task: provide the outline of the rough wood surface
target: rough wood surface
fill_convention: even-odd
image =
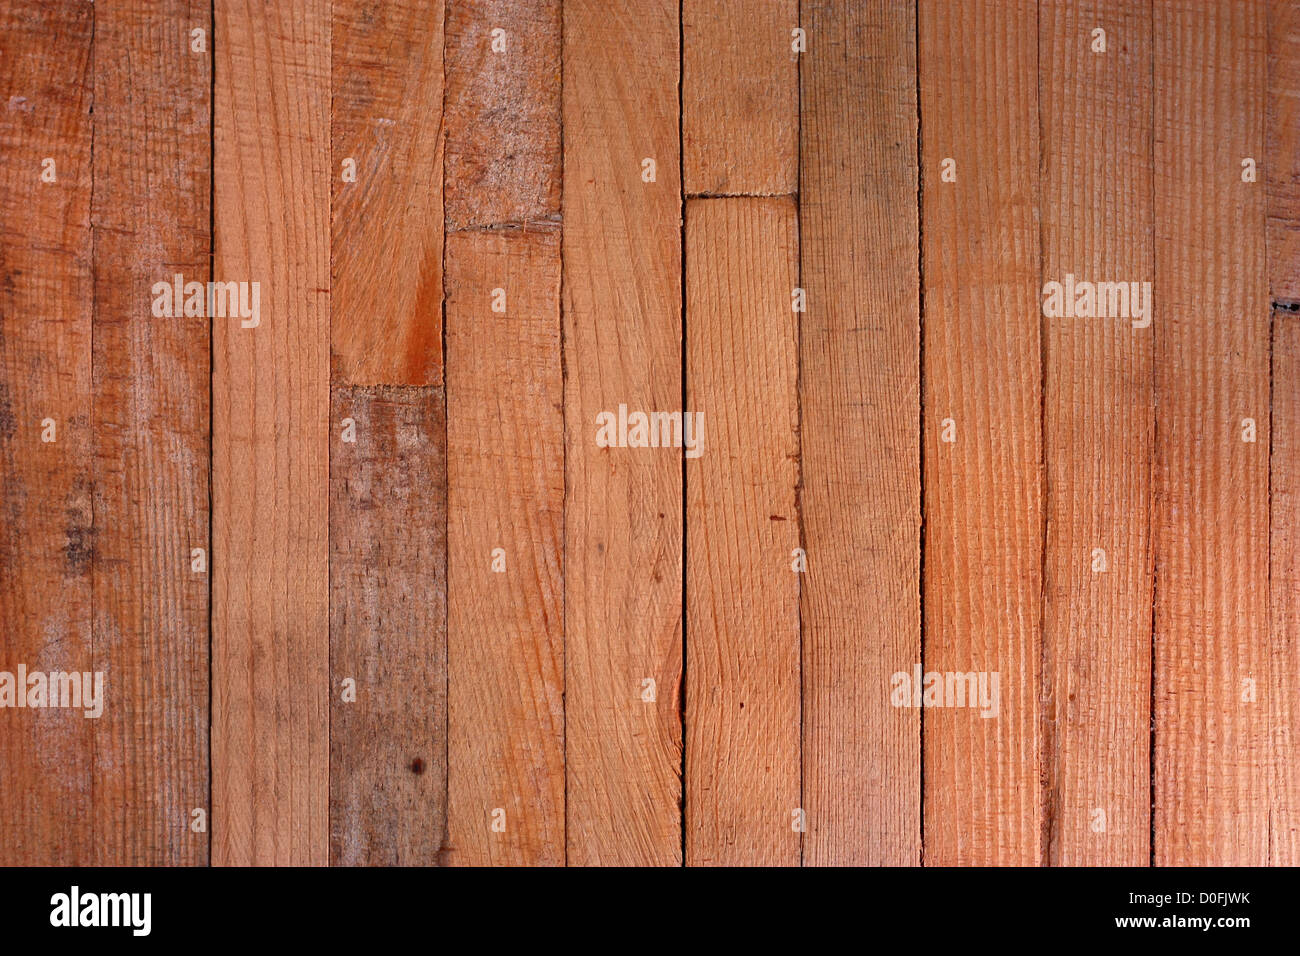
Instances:
[[[186,281],[209,281],[211,55],[192,51],[188,33],[195,27],[211,32],[211,9],[192,0],[159,0],[148,12],[127,0],[100,0],[95,9],[95,47],[119,53],[98,59],[95,74],[95,228],[94,387],[95,493],[94,668],[105,672],[133,705],[107,708],[96,730],[95,833],[98,858],[103,863],[153,865],[204,864],[209,852],[207,829],[192,830],[192,810],[208,811],[209,583],[209,324],[203,316],[154,317],[152,286],[182,273]],[[201,570],[195,572],[194,548],[203,549]]]
[[[687,651],[685,820],[687,865],[799,865],[801,836],[794,814],[801,806],[799,576],[791,566],[800,535],[795,496],[798,476],[797,324],[789,296],[798,276],[797,209],[790,198],[694,199],[687,204],[686,239],[687,410],[700,425],[696,457],[686,459]]]
[[[1036,865],[1041,859],[1038,724],[1042,539],[1040,305],[1039,297],[1037,35],[1036,4],[990,0],[960,5],[920,0],[919,18],[923,167],[925,598],[924,671],[945,674],[998,673],[999,702],[996,716],[984,717],[985,707],[927,707],[924,716],[924,857],[926,864]],[[942,160],[956,159],[956,182],[941,181]],[[945,420],[951,420],[955,442],[943,442]]]
[[[1292,0],[1270,0],[1268,11],[1268,74],[1267,131],[1263,164],[1268,193],[1268,230],[1267,239],[1271,292],[1274,299],[1300,301],[1300,6]]]
[[[1241,157],[1257,155],[1263,146],[1266,85],[1264,6],[1183,0],[1156,5],[1154,26],[1155,212],[1158,306],[1156,311],[1157,503],[1154,709],[1155,865],[1262,864],[1270,862],[1274,803],[1293,804],[1296,791],[1274,792],[1283,760],[1294,764],[1295,751],[1280,752],[1270,728],[1271,671],[1285,660],[1269,643],[1269,311],[1265,248],[1265,189],[1242,180]],[[1254,420],[1255,441],[1244,441],[1246,418]]]
[[[0,671],[15,675],[21,664],[30,672],[91,671],[91,593],[96,534],[92,516],[92,426],[91,321],[93,296],[90,209],[92,190],[92,7],[75,0],[16,0],[0,5],[0,634]],[[89,865],[96,862],[92,832],[94,720],[73,709],[18,709],[9,705],[0,712],[0,865]],[[107,675],[105,708],[133,706],[129,688],[118,687]],[[54,160],[55,182],[42,181],[43,159]]]
[[[681,194],[678,141],[678,7],[668,2],[573,0],[564,6],[564,302],[566,461],[565,577],[568,857],[570,864],[680,864],[682,605],[682,455],[673,449],[598,447],[596,416],[603,412],[681,410]],[[640,699],[644,679],[656,681],[656,703]],[[643,182],[643,159],[655,160],[655,182]]]
[[[448,5],[446,61],[446,217],[449,230],[543,219],[559,214],[561,196],[560,157],[561,129],[561,5],[559,0],[466,0]]]
[[[794,50],[792,32],[799,22],[797,0],[686,0],[682,5],[682,145],[686,194],[777,195],[797,192],[798,173],[798,55]]]
[[[328,138],[333,153],[328,177],[331,189],[332,240],[329,247],[332,281],[319,284],[332,290],[332,381],[341,384],[442,385],[443,4],[417,0],[332,0],[332,39],[326,35],[326,69],[332,60],[331,118],[311,147],[321,151]],[[345,160],[355,161],[355,182],[344,181]]]
[[[1271,761],[1267,783],[1269,840],[1267,860],[1272,865],[1295,866],[1300,859],[1300,768],[1293,758],[1300,746],[1300,389],[1295,383],[1300,382],[1300,318],[1293,313],[1278,311],[1274,316],[1272,347],[1273,394],[1270,533],[1271,551],[1270,577],[1271,667],[1266,686],[1271,751],[1276,757]]]
[[[563,563],[564,501],[563,389],[560,342],[560,239],[558,226],[547,225],[507,231],[455,234],[448,237],[448,449],[449,569],[454,588],[449,614],[449,862],[455,865],[565,863]],[[492,829],[495,810],[504,810],[504,831]],[[504,294],[502,313],[492,309],[496,289]]]
[[[446,472],[444,398],[441,388],[386,387],[336,388],[332,389],[330,477],[330,859],[335,865],[436,865],[444,831],[446,790]],[[354,681],[355,699],[344,700],[344,680]]]
[[[260,324],[252,329],[231,318],[213,320],[212,861],[220,865],[280,864],[324,865],[329,858],[329,624],[328,620],[329,212],[328,152],[320,147],[329,135],[329,4],[311,0],[292,8],[219,1],[215,4],[216,52],[214,195],[216,280],[260,282]]]
[[[1044,317],[1044,461],[1046,465],[1042,690],[1043,859],[1053,865],[1147,865],[1150,839],[1151,468],[1154,422],[1152,365],[1153,329],[1135,327],[1130,317]],[[1049,0],[1039,8],[1042,160],[1042,282],[1065,282],[1067,273],[1089,282],[1153,282],[1150,11],[1115,0],[1079,4]],[[1092,30],[1107,30],[1107,52],[1093,52]]]
[[[920,657],[919,313],[915,21],[911,4],[883,1],[851,6],[829,3],[804,4],[803,23],[817,51],[802,66],[801,284],[807,292],[807,312],[800,315],[801,515],[807,571],[802,582],[804,808],[808,817],[802,858],[809,865],[916,865],[920,855],[920,711],[889,706],[890,675],[910,671]],[[882,51],[862,60],[862,49]]]

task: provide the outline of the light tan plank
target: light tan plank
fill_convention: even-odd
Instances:
[[[799,579],[791,564],[799,539],[796,491],[798,473],[797,330],[790,291],[798,281],[797,210],[792,199],[692,199],[687,206],[686,241],[687,313],[687,405],[694,449],[686,451],[687,525],[686,861],[688,865],[800,865],[800,836],[794,814],[801,805]]]
[[[288,6],[255,6],[222,0],[216,3],[215,204],[215,279],[260,282],[260,324],[252,329],[233,319],[213,320],[212,861],[218,865],[325,865],[329,854],[329,625],[328,621],[329,209],[328,151],[330,86],[329,5],[322,0]]]
[[[568,828],[568,859],[571,864],[680,864],[681,730],[679,688],[682,664],[682,456],[676,449],[597,447],[597,416],[600,412],[681,410],[681,273],[678,123],[678,7],[663,0],[650,2],[575,0],[564,5],[564,286],[566,459],[565,592]],[[657,703],[642,702],[642,681],[656,681]],[[643,182],[643,160],[655,160],[656,182]]]
[[[450,551],[449,862],[460,865],[562,865],[565,857],[563,560],[564,502],[563,387],[560,344],[560,237],[557,225],[491,232],[454,234],[448,237],[448,402]],[[492,310],[496,289],[503,293],[503,313]]]
[[[792,31],[799,23],[796,0],[687,0],[682,4],[683,50],[682,91],[682,143],[686,194],[777,195],[795,193],[798,188],[798,55],[793,49]]]
[[[920,657],[920,601],[919,310],[915,6],[882,0],[853,6],[823,2],[805,4],[802,16],[812,50],[802,64],[802,184],[800,200],[802,280],[809,300],[801,321],[802,534],[808,565],[802,583],[804,808],[808,817],[803,857],[808,865],[916,865],[920,856],[920,718],[917,710],[890,706],[890,675],[910,671]],[[859,52],[868,46],[881,54],[865,58]]]

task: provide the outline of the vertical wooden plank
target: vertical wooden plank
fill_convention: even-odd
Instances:
[[[1268,64],[1267,136],[1264,169],[1268,190],[1268,224],[1267,243],[1272,296],[1275,300],[1300,301],[1300,6],[1292,0],[1270,0],[1268,11]]]
[[[1156,865],[1258,865],[1270,862],[1270,812],[1280,760],[1293,761],[1295,753],[1277,753],[1269,731],[1270,670],[1274,663],[1268,634],[1269,514],[1269,315],[1265,246],[1265,189],[1243,180],[1241,160],[1263,151],[1266,84],[1265,15],[1261,4],[1164,0],[1155,6],[1155,206],[1158,306],[1156,313],[1157,494],[1154,806]],[[1256,437],[1247,442],[1246,418],[1253,419]]]
[[[1300,859],[1300,789],[1295,761],[1284,759],[1300,747],[1300,388],[1295,387],[1300,375],[1300,249],[1300,11],[1294,3],[1274,0],[1269,9],[1268,34],[1269,40],[1266,168],[1268,215],[1267,254],[1272,299],[1272,381],[1270,493],[1270,610],[1273,671],[1268,690],[1273,749],[1280,757],[1273,766],[1274,779],[1270,784],[1270,862],[1296,864]]]
[[[1037,19],[1035,3],[979,2],[959,5],[921,0],[919,18],[923,166],[925,483],[925,672],[943,675],[945,705],[924,708],[924,856],[927,864],[1038,864],[1040,816],[1038,718],[1042,538],[1039,250],[1035,205],[1038,187]],[[991,702],[993,673],[998,675],[998,702],[995,708],[947,706],[949,675],[985,674]],[[941,181],[942,162],[955,159],[957,182]]]
[[[1266,691],[1270,724],[1270,744],[1273,755],[1267,789],[1269,820],[1268,863],[1294,866],[1300,859],[1300,771],[1294,758],[1300,743],[1300,389],[1295,383],[1300,382],[1300,316],[1280,310],[1274,312],[1272,350],[1273,398],[1271,464],[1270,572],[1271,664]]]
[[[93,7],[78,0],[24,0],[0,6],[0,169],[0,316],[0,634],[0,670],[16,677],[20,666],[31,672],[92,671],[90,604],[95,543],[92,515],[91,353],[92,241],[90,226]],[[16,708],[12,699],[0,714],[0,865],[86,865],[94,862],[91,827],[93,721],[82,710]],[[104,709],[130,706],[129,692],[106,674]],[[42,181],[46,158],[52,160],[56,181]],[[42,422],[53,419],[54,433]]]
[[[330,800],[331,862],[346,865],[436,865],[444,831],[446,787],[446,472],[444,398],[441,388],[383,387],[332,389],[330,479]],[[355,682],[354,700],[344,701],[345,680]]]
[[[324,136],[329,134],[333,160],[329,172],[332,194],[332,381],[343,384],[442,385],[443,3],[426,0],[332,0],[332,76],[330,125],[314,146],[325,150]],[[355,181],[347,180],[349,159],[355,166]]]
[[[1053,865],[1146,865],[1150,857],[1150,689],[1152,576],[1150,517],[1153,427],[1152,331],[1129,299],[1129,315],[1044,317],[1044,414],[1047,532],[1044,556],[1042,766],[1044,784],[1043,859]],[[1125,283],[1126,293],[1153,281],[1150,9],[1115,0],[1075,3],[1050,0],[1040,7],[1040,123],[1042,142],[1042,282]]]
[[[564,748],[563,522],[564,504],[563,384],[560,360],[560,239],[558,226],[548,224],[516,230],[452,234],[448,238],[447,282],[448,314],[449,569],[452,585],[449,615],[449,862],[456,864],[563,865],[565,857]]]
[[[561,13],[559,0],[462,0],[448,5],[446,31],[446,219],[448,231],[555,217],[560,209]]]
[[[790,291],[798,282],[797,211],[789,197],[689,200],[686,227],[687,331],[687,402],[695,448],[687,451],[687,559],[686,862],[690,865],[800,865],[800,834],[791,813],[800,807],[800,705],[799,580],[791,565],[799,540],[796,490],[798,476],[797,332]]]
[[[208,832],[191,830],[192,809],[208,810],[209,633],[208,624],[209,323],[203,316],[153,316],[153,284],[209,280],[209,231],[211,10],[194,0],[156,0],[146,4],[101,0],[95,6],[95,46],[114,54],[98,58],[95,81],[95,257],[94,376],[95,504],[94,641],[95,669],[105,671],[124,697],[96,723],[95,835],[99,863],[125,865],[207,864]],[[193,29],[204,30],[204,52],[192,50]]]
[[[290,7],[249,5],[220,0],[215,5],[215,280],[260,282],[260,324],[250,328],[233,319],[213,320],[213,584],[212,855],[215,865],[281,864],[324,865],[329,854],[328,625],[329,199],[326,139],[329,134],[329,6],[324,0],[312,0]]]
[[[889,704],[890,675],[910,671],[920,657],[919,311],[915,15],[913,4],[881,0],[865,4],[805,3],[802,16],[811,49],[802,62],[802,175],[800,209],[802,278],[809,310],[800,316],[801,514],[808,569],[802,581],[804,807],[808,819],[802,859],[810,865],[916,865],[920,854],[920,723],[918,711]]]
[[[678,122],[678,8],[676,3],[576,0],[564,4],[564,284],[566,460],[565,585],[568,859],[573,864],[680,864],[682,601],[682,454],[679,450],[597,446],[597,414],[627,410],[672,412],[681,408],[681,269]],[[653,704],[640,699],[644,680],[654,680],[659,691]],[[643,180],[644,159],[654,160],[655,181]]]
[[[686,194],[777,195],[797,192],[799,111],[798,54],[794,51],[792,31],[799,23],[797,0],[684,0],[682,7],[682,145]]]

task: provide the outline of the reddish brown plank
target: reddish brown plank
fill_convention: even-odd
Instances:
[[[560,234],[555,224],[450,236],[447,248],[448,344],[449,566],[452,589],[449,616],[449,862],[458,865],[549,865],[565,863],[563,559],[564,501],[563,388],[560,345]]]
[[[1272,348],[1273,395],[1271,465],[1270,571],[1271,667],[1264,693],[1267,697],[1270,727],[1270,746],[1277,758],[1271,762],[1267,790],[1269,829],[1268,863],[1293,866],[1300,860],[1300,768],[1292,757],[1300,744],[1300,389],[1293,384],[1300,380],[1300,316],[1280,310],[1274,314]]]
[[[1300,6],[1292,0],[1270,0],[1268,11],[1268,62],[1267,136],[1263,163],[1268,192],[1268,229],[1267,240],[1271,293],[1274,299],[1300,302]]]
[[[561,10],[559,0],[467,0],[448,5],[446,29],[446,217],[448,230],[542,219],[558,215],[561,196],[560,161],[560,94]]]
[[[183,274],[185,281],[208,282],[209,229],[211,16],[209,5],[187,0],[159,0],[144,7],[121,0],[100,0],[95,7],[96,49],[118,51],[97,59],[95,99],[95,231],[94,398],[95,481],[94,668],[109,673],[129,704],[108,708],[96,726],[95,832],[98,860],[107,864],[174,865],[207,863],[209,651],[208,615],[209,323],[203,316],[153,316],[153,285]],[[203,53],[192,49],[193,29],[203,29]]]
[[[1260,4],[1166,0],[1155,7],[1155,208],[1158,305],[1156,310],[1157,504],[1154,708],[1154,862],[1158,865],[1261,865],[1270,861],[1275,806],[1291,806],[1296,791],[1274,792],[1283,761],[1294,763],[1294,751],[1280,752],[1270,726],[1271,671],[1285,660],[1269,644],[1269,315],[1265,244],[1265,188],[1242,180],[1242,157],[1260,156],[1265,136],[1266,59],[1265,8]],[[1243,441],[1246,418],[1254,421],[1255,441]]]
[[[332,0],[332,38],[325,39],[327,55],[333,52],[329,126],[313,146],[323,150],[328,135],[333,157],[329,172],[332,197],[331,283],[319,284],[332,290],[332,382],[343,384],[442,385],[443,3],[423,0]],[[355,182],[344,180],[348,159],[355,163]]]
[[[1043,856],[1052,865],[1147,865],[1150,839],[1151,463],[1154,421],[1152,365],[1153,332],[1145,319],[1111,315],[1044,317],[1044,429],[1046,476],[1047,537],[1044,555],[1043,708],[1040,728],[1044,779]],[[1048,0],[1039,10],[1042,161],[1042,282],[1120,282],[1142,288],[1153,281],[1150,10],[1116,0],[1075,3]],[[1105,30],[1106,51],[1096,53],[1096,29]]]
[[[686,194],[774,195],[795,193],[798,188],[798,58],[792,33],[799,23],[797,0],[686,0],[682,5],[682,144]]]
[[[215,280],[260,282],[259,325],[228,318],[213,320],[212,863],[219,865],[285,864],[325,865],[329,857],[328,417],[329,413],[329,156],[322,146],[329,134],[329,5],[323,0],[282,7],[220,0],[215,4],[216,54],[214,189]]]
[[[1037,19],[1035,3],[993,1],[954,5],[921,0],[919,18],[923,174],[925,583],[924,672],[944,675],[944,706],[924,709],[924,857],[926,864],[1033,865],[1040,861],[1039,713],[1040,602],[1043,520],[1041,479],[1039,238],[1035,207],[1038,191]],[[988,706],[969,706],[970,675],[983,680]],[[943,160],[956,160],[956,182],[942,181]],[[998,675],[998,702],[993,706],[993,674]]]
[[[436,865],[444,831],[446,788],[446,474],[444,398],[441,388],[384,387],[332,389],[330,479],[330,861],[337,865]]]
[[[16,682],[19,667],[38,672],[91,672],[91,592],[96,539],[92,521],[91,307],[93,298],[90,205],[92,190],[92,6],[72,0],[18,0],[0,6],[0,273],[0,634],[0,669]],[[0,865],[92,864],[95,860],[92,833],[93,720],[82,709],[16,708],[17,696],[30,688],[10,686],[12,697],[0,715]],[[105,675],[104,709],[132,707],[131,690]],[[57,181],[41,181],[46,158]]]
[[[800,865],[800,695],[799,576],[792,568],[792,553],[800,545],[795,490],[798,480],[797,327],[789,295],[798,278],[797,212],[792,199],[692,199],[687,206],[686,239],[687,313],[687,406],[695,447],[687,450],[687,560],[686,861],[688,865]]]
[[[676,3],[576,0],[564,6],[564,303],[566,460],[565,585],[568,859],[571,864],[680,864],[682,601],[682,456],[672,449],[597,446],[597,414],[629,410],[672,412],[681,408],[681,272],[678,122],[678,8]],[[642,701],[645,680],[656,682],[656,702]],[[655,182],[643,181],[646,158],[655,161]]]
[[[917,710],[889,706],[890,675],[909,671],[920,658],[919,310],[915,24],[913,4],[884,0],[852,6],[821,2],[805,5],[802,21],[817,52],[802,64],[802,185],[800,203],[802,281],[808,295],[808,313],[800,315],[801,515],[807,570],[802,583],[804,808],[808,819],[802,859],[809,865],[916,865],[920,856],[920,720]],[[881,51],[864,60],[861,49]]]

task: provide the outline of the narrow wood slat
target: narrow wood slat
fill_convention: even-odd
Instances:
[[[563,387],[560,344],[560,234],[555,224],[523,229],[449,235],[447,250],[448,342],[449,564],[452,589],[449,616],[449,862],[455,864],[563,865],[565,859],[563,566],[564,492]],[[501,290],[503,311],[493,311],[495,290]]]
[[[559,0],[465,0],[448,5],[446,29],[446,217],[448,230],[542,219],[558,215],[561,197],[560,156],[561,126],[561,8]]]
[[[596,415],[619,409],[672,412],[681,408],[681,273],[678,120],[678,8],[676,3],[575,0],[564,5],[564,304],[566,455],[565,585],[568,859],[571,864],[680,864],[682,601],[682,455],[673,449],[598,447]],[[650,705],[641,700],[643,680],[655,680],[658,700]],[[643,158],[655,160],[655,182],[643,182]]]
[[[1044,554],[1043,709],[1040,729],[1044,780],[1043,857],[1052,865],[1147,865],[1150,839],[1151,462],[1154,422],[1152,365],[1153,331],[1142,318],[1055,316],[1043,318],[1047,544]],[[1043,283],[1066,283],[1069,274],[1081,282],[1148,283],[1153,282],[1150,10],[1114,0],[1080,4],[1049,0],[1040,9]],[[1105,53],[1093,49],[1104,38]]]
[[[1268,188],[1268,229],[1267,240],[1271,294],[1277,300],[1300,301],[1300,6],[1292,0],[1270,0],[1268,11],[1268,65],[1267,136],[1262,171]]]
[[[1263,864],[1269,861],[1271,807],[1278,760],[1294,761],[1294,753],[1277,753],[1269,728],[1270,668],[1283,662],[1269,647],[1268,603],[1269,545],[1268,456],[1270,429],[1268,288],[1265,253],[1265,188],[1242,180],[1241,158],[1262,154],[1266,87],[1264,6],[1168,0],[1155,7],[1155,208],[1158,305],[1156,312],[1157,499],[1155,656],[1154,861],[1157,865]],[[1252,444],[1243,440],[1243,419],[1254,419],[1257,438]],[[1257,699],[1246,701],[1247,681],[1255,681]]]
[[[687,316],[687,400],[682,439],[692,438],[695,449],[686,449],[687,525],[686,862],[690,865],[800,865],[800,846],[800,706],[799,576],[791,567],[800,536],[795,498],[798,475],[797,326],[790,295],[798,276],[797,210],[791,198],[693,199],[687,205],[686,238]]]
[[[0,206],[0,414],[0,670],[16,676],[21,665],[29,672],[91,672],[91,594],[95,544],[92,516],[91,308],[93,299],[90,206],[92,190],[92,7],[75,0],[17,0],[0,6]],[[0,711],[0,865],[94,864],[92,793],[94,720],[75,709],[17,709],[12,703]],[[131,689],[105,674],[104,709],[132,707]],[[41,181],[45,158],[54,159],[55,182]],[[46,419],[54,420],[56,442],[42,442]]]
[[[1280,758],[1272,765],[1273,779],[1269,784],[1270,863],[1295,865],[1300,859],[1300,782],[1296,762],[1285,758],[1300,747],[1300,480],[1300,375],[1300,320],[1290,308],[1300,297],[1300,11],[1294,3],[1275,0],[1269,8],[1269,40],[1266,166],[1268,231],[1267,250],[1271,293],[1275,301],[1271,340],[1272,362],[1270,473],[1270,597],[1272,674],[1268,682],[1272,746]]]
[[[331,260],[332,290],[332,381],[339,384],[442,385],[443,3],[424,0],[332,0],[332,39],[327,33],[325,54],[332,52],[331,122],[312,147],[331,154],[332,225]],[[355,161],[355,183],[343,179],[347,159]]]
[[[1300,767],[1294,757],[1300,744],[1300,386],[1300,317],[1280,310],[1273,317],[1272,357],[1273,393],[1270,495],[1270,617],[1271,621],[1270,670],[1265,681],[1255,680],[1267,701],[1271,751],[1275,756],[1270,763],[1265,795],[1268,802],[1269,841],[1267,860],[1272,865],[1295,866],[1300,859]]]
[[[216,56],[214,190],[216,280],[260,282],[260,324],[252,329],[233,319],[213,320],[212,861],[219,865],[279,864],[324,865],[329,857],[328,624],[329,207],[328,152],[322,148],[329,134],[329,6],[322,0],[281,7],[216,2]]]
[[[800,317],[801,487],[802,543],[808,558],[802,587],[804,808],[808,817],[803,859],[809,865],[916,865],[920,855],[920,720],[917,710],[890,706],[891,674],[912,671],[921,647],[920,589],[919,312],[915,13],[913,4],[879,0],[865,4],[805,3],[802,16],[811,50],[802,63],[801,283],[807,293],[807,312]]]
[[[446,787],[446,431],[441,387],[335,387],[331,393],[330,484],[330,796],[331,863],[349,865],[435,865],[444,834]],[[351,681],[352,699],[344,699],[345,681]]]
[[[686,194],[791,194],[798,189],[798,59],[792,34],[799,21],[797,0],[686,0],[682,5],[682,143]]]
[[[1038,718],[1043,512],[1041,480],[1039,238],[1035,212],[1038,187],[1037,19],[1033,2],[979,2],[959,5],[922,0],[919,11],[924,237],[925,671],[945,675],[956,674],[986,673],[991,700],[993,672],[998,675],[998,714],[986,718],[982,707],[928,707],[924,713],[924,856],[927,864],[1032,865],[1040,861]],[[941,181],[942,161],[955,159],[957,182]],[[944,442],[945,420],[951,420],[955,442]]]

